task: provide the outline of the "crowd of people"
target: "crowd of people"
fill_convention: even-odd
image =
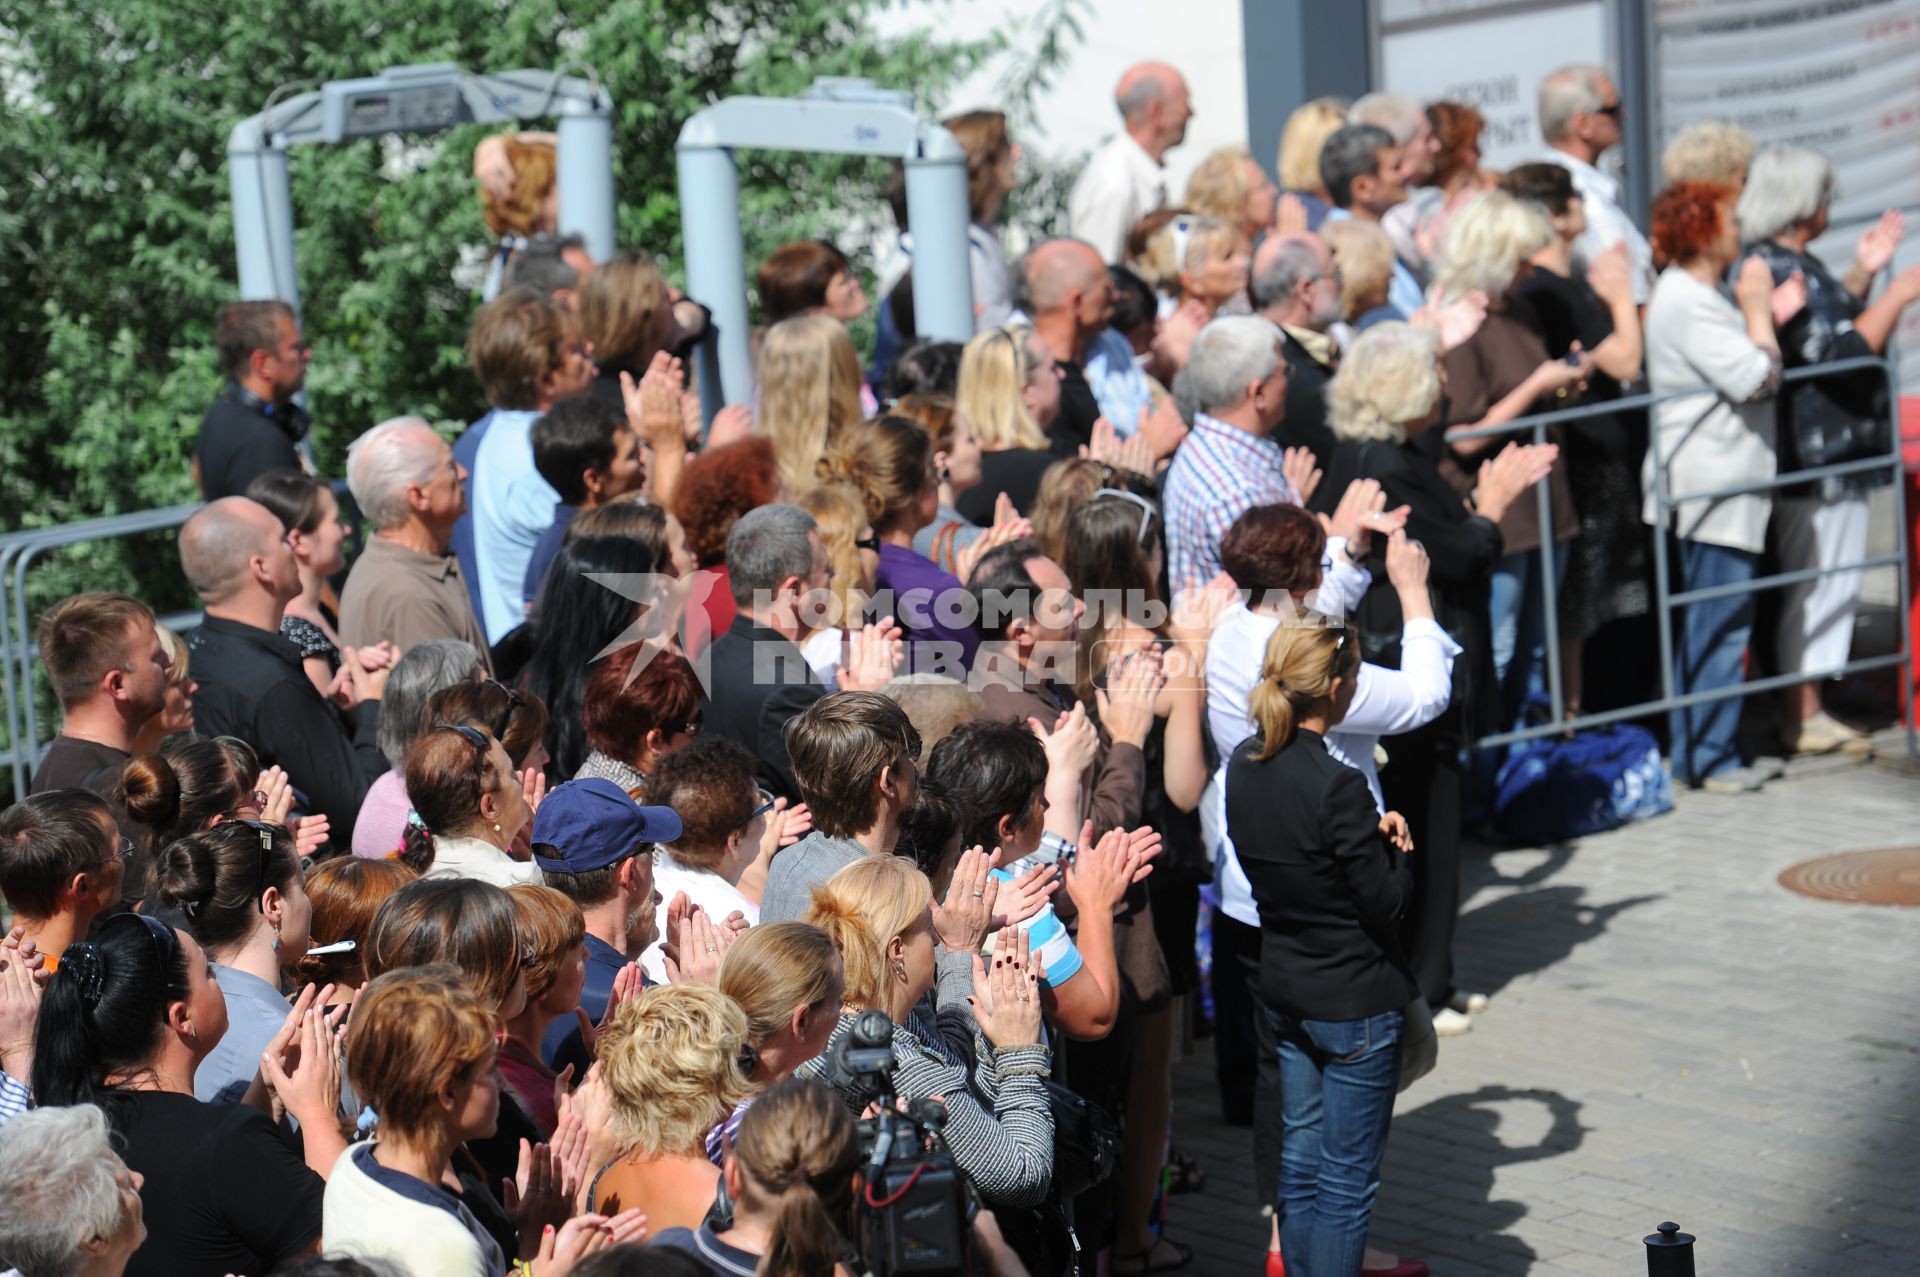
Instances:
[[[1845,664],[1859,595],[1871,471],[1826,473],[1772,494],[1759,484],[1887,452],[1888,403],[1871,373],[1782,384],[1782,370],[1885,350],[1920,268],[1877,288],[1903,232],[1889,212],[1837,273],[1808,251],[1831,219],[1832,169],[1821,155],[1714,124],[1678,136],[1644,236],[1599,158],[1619,141],[1624,103],[1603,68],[1570,65],[1540,85],[1541,158],[1499,174],[1481,166],[1475,109],[1388,93],[1306,103],[1288,122],[1272,172],[1241,146],[1206,157],[1177,201],[1162,168],[1192,113],[1180,72],[1147,62],[1117,85],[1121,130],[1088,161],[1065,210],[1072,233],[1009,256],[998,221],[1021,151],[998,111],[945,121],[967,152],[975,334],[963,343],[917,337],[905,222],[865,363],[849,327],[870,305],[854,262],[824,240],[783,245],[757,269],[756,398],[704,420],[688,370],[709,318],[638,248],[601,263],[558,229],[551,137],[490,138],[474,161],[496,254],[466,350],[483,412],[452,441],[417,416],[379,422],[351,443],[343,478],[366,535],[356,555],[338,487],[313,472],[297,399],[309,358],[294,311],[278,301],[229,304],[214,331],[228,386],[206,415],[193,460],[206,502],[179,531],[179,564],[205,615],[183,638],[125,593],[80,593],[45,610],[36,635],[62,728],[0,827],[0,892],[16,926],[0,945],[0,1265],[27,1277],[103,1274],[852,1274],[871,1090],[832,1064],[863,1015],[888,1017],[897,1094],[942,1104],[976,1272],[1154,1274],[1191,1260],[1165,1199],[1205,1183],[1173,1132],[1172,1053],[1209,994],[1223,1116],[1251,1128],[1274,1275],[1423,1274],[1425,1264],[1365,1247],[1395,1094],[1488,1004],[1454,975],[1461,838],[1489,801],[1473,741],[1535,720],[1553,615],[1572,712],[1623,680],[1603,644],[1650,611],[1652,537],[1674,538],[1674,589],[1710,592],[1677,611],[1676,693],[1740,684],[1750,652],[1802,676],[1779,714],[1786,749],[1822,752],[1860,739],[1822,707],[1820,677]],[[1668,729],[1675,780],[1740,794],[1778,771],[1744,750],[1737,695],[1676,710]],[[1606,404],[1644,388],[1683,397],[1554,426],[1545,444],[1501,428],[1552,408]],[[1794,579],[1767,642],[1746,584],[1770,562]],[[1112,1130],[1089,1174],[1088,1125]]]

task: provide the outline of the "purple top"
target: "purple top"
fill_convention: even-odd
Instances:
[[[355,823],[352,841],[352,853],[361,858],[392,859],[399,849],[411,804],[405,789],[404,772],[394,769],[386,772],[373,782],[364,799]]]
[[[972,600],[959,579],[922,555],[889,543],[880,545],[876,584],[882,596],[879,615],[891,611],[909,645],[906,672],[940,673],[965,681],[980,640],[972,624]],[[890,609],[883,596],[893,594]]]

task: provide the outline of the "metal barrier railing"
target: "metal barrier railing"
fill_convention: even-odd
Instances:
[[[1562,734],[1571,729],[1646,717],[1692,706],[1790,687],[1812,681],[1897,666],[1902,670],[1902,712],[1906,722],[1909,754],[1920,758],[1920,739],[1908,707],[1914,702],[1905,495],[1900,430],[1895,425],[1887,455],[1807,468],[1768,479],[1675,496],[1668,492],[1668,462],[1691,434],[1693,428],[1653,466],[1656,521],[1651,525],[1659,647],[1661,697],[1641,704],[1567,718],[1557,610],[1558,583],[1553,554],[1551,483],[1544,479],[1536,485],[1541,543],[1538,550],[1544,610],[1544,638],[1551,717],[1547,723],[1490,734],[1475,741],[1474,748],[1485,749]],[[1675,609],[1721,597],[1757,593],[1830,574],[1890,567],[1897,567],[1899,649],[1892,654],[1854,659],[1815,674],[1788,673],[1747,681],[1725,688],[1677,694],[1674,675],[1673,616]],[[1726,585],[1672,591],[1668,555],[1670,516],[1683,505],[1776,491],[1819,479],[1886,471],[1894,482],[1895,551],[1828,568],[1797,569]],[[1548,427],[1688,399],[1718,399],[1713,390],[1693,389],[1662,394],[1649,393],[1584,404],[1525,417],[1501,425],[1452,434],[1449,442],[1530,435],[1534,444],[1548,443]],[[1781,393],[1792,383],[1857,371],[1877,370],[1887,382],[1889,408],[1897,422],[1898,400],[1891,362],[1881,357],[1859,357],[1785,370]],[[1649,449],[1660,448],[1658,431],[1650,432]],[[1511,659],[1531,659],[1517,650]]]

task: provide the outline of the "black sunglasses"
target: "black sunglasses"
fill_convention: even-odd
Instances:
[[[777,800],[765,790],[756,788],[759,804],[750,813],[736,828],[745,829],[761,816],[772,811]]]
[[[879,553],[881,546],[881,542],[877,532],[870,532],[868,536],[863,538],[856,538],[853,542],[854,547],[859,550],[864,550]]]
[[[515,712],[525,704],[524,697],[515,690],[497,679],[490,677],[482,681],[482,686],[497,688],[507,697],[507,704],[492,726],[494,738],[503,740]]]
[[[1618,119],[1624,115],[1624,101],[1618,101],[1597,108],[1594,114],[1606,115]]]
[[[486,734],[479,729],[466,724],[457,724],[441,721],[433,724],[433,730],[448,730],[458,734],[483,754],[489,751],[490,743]]]

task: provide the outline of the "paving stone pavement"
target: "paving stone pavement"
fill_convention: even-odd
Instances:
[[[1642,1237],[1670,1218],[1695,1235],[1699,1277],[1739,1274],[1920,1274],[1920,1002],[1913,979],[1920,953],[1920,910],[1848,905],[1799,898],[1774,881],[1783,868],[1829,852],[1920,843],[1920,777],[1832,758],[1796,761],[1787,777],[1748,797],[1681,794],[1672,815],[1553,850],[1468,849],[1456,955],[1461,984],[1494,998],[1469,1035],[1442,1040],[1438,1066],[1397,1103],[1373,1233],[1376,1244],[1428,1260],[1436,1277],[1527,1273],[1631,1276],[1646,1272]],[[1210,1175],[1206,1190],[1172,1199],[1168,1234],[1195,1246],[1191,1273],[1257,1277],[1267,1237],[1253,1200],[1250,1132],[1221,1124],[1208,1041],[1177,1065],[1175,1145],[1198,1156]],[[1902,752],[1903,735],[1881,735],[1882,754]]]

